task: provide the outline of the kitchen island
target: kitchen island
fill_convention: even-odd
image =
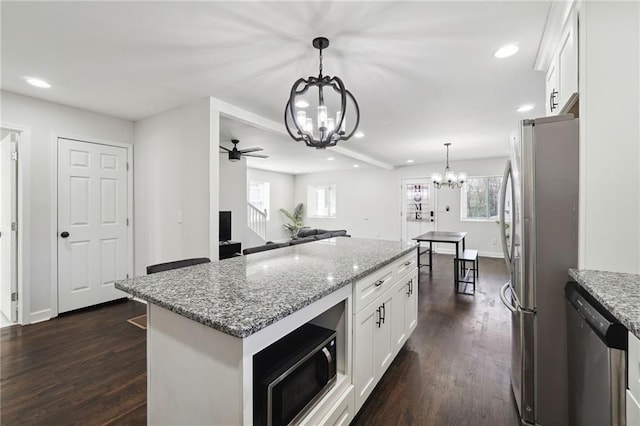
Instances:
[[[303,325],[309,323],[336,330],[337,339],[337,380],[332,388],[303,420],[309,424],[349,422],[415,327],[417,320],[417,266],[416,246],[407,243],[339,237],[116,282],[116,287],[148,302],[147,354],[148,370],[148,423],[153,424],[253,424],[253,356]],[[388,324],[379,317],[381,310],[372,309],[382,303],[389,318]]]

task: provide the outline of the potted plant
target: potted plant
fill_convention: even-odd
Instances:
[[[292,238],[295,238],[300,230],[304,227],[304,207],[303,203],[298,203],[295,207],[292,212],[290,212],[283,208],[279,209],[282,214],[291,222],[282,225],[290,234]]]

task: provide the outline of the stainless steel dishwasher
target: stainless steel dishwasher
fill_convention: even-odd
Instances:
[[[626,353],[627,347],[627,330],[599,303],[579,285],[574,282],[568,282],[565,287],[565,293],[567,300],[567,333],[569,392],[569,405],[570,421],[572,426],[625,426]]]

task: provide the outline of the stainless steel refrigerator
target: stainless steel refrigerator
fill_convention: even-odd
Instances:
[[[510,158],[507,163],[502,186],[500,215],[503,247],[510,279],[502,288],[500,294],[502,301],[511,312],[512,347],[511,356],[511,385],[522,423],[546,426],[568,425],[568,391],[566,343],[566,310],[564,298],[564,285],[567,280],[568,269],[577,266],[578,227],[578,121],[572,114],[521,121],[519,135],[511,139]]]

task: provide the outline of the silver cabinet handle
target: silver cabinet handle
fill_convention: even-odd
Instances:
[[[408,261],[404,263],[404,266],[408,266],[413,262],[410,261]]]
[[[382,279],[378,281],[374,284],[377,288],[378,287],[384,283],[385,281],[386,280]]]
[[[509,288],[510,286],[510,282],[506,282],[503,286],[500,291],[500,297],[503,304],[513,313],[517,312],[517,308],[513,306],[506,296],[506,292]]]

